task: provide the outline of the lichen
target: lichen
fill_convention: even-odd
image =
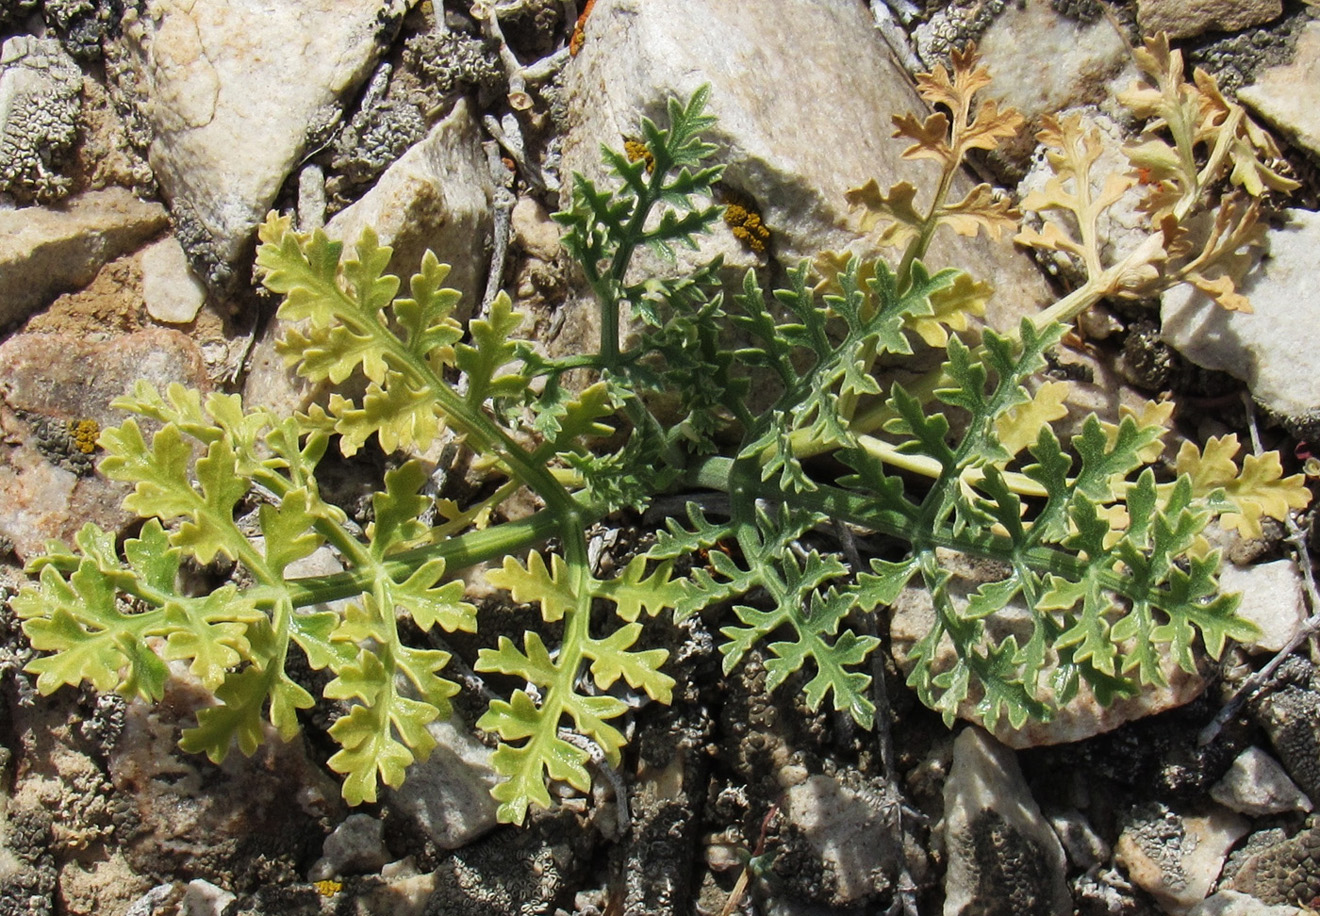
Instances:
[[[0,69],[0,95],[8,95],[8,106],[0,125],[0,194],[7,194],[20,204],[55,202],[66,196],[72,188],[72,179],[60,173],[61,164],[77,140],[79,115],[81,108],[82,73],[57,40],[17,36],[3,43],[4,64]]]
[[[500,90],[504,86],[506,77],[498,52],[498,43],[455,32],[442,35],[426,32],[409,38],[405,43],[402,61],[405,68],[415,73],[429,87],[442,95],[467,89],[474,89],[492,92]]]
[[[759,254],[765,252],[771,237],[770,230],[765,224],[761,214],[749,204],[731,203],[725,208],[724,221],[731,227],[733,235],[749,249]]]
[[[67,426],[69,436],[75,449],[83,454],[90,454],[97,449],[97,439],[100,433],[100,427],[96,420],[88,418],[77,420],[69,420]]]
[[[624,152],[630,162],[645,161],[648,174],[654,171],[654,156],[643,141],[636,139],[626,139],[624,143]]]

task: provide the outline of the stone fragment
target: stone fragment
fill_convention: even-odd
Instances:
[[[356,873],[374,873],[391,860],[384,842],[384,823],[368,814],[356,813],[350,815],[333,830],[324,842],[322,857],[312,867],[310,876],[313,882]]]
[[[641,116],[665,123],[667,98],[687,99],[702,83],[711,83],[708,111],[720,119],[707,135],[719,150],[713,161],[727,164],[722,184],[758,209],[772,236],[765,254],[747,249],[724,224],[702,240],[700,252],[677,251],[679,272],[720,253],[738,273],[771,257],[787,267],[826,250],[861,245],[844,193],[874,178],[884,187],[903,179],[930,190],[936,174],[932,163],[901,159],[902,144],[892,139],[891,115],[925,110],[925,103],[914,94],[907,74],[893,61],[863,4],[786,0],[770,17],[756,0],[731,0],[714,5],[696,0],[599,0],[586,23],[586,41],[565,78],[570,127],[564,143],[563,174],[579,171],[595,180],[604,178],[599,151],[602,143],[618,149],[638,132]],[[990,324],[1017,327],[1019,315],[1038,308],[1051,297],[1029,258],[1003,244],[940,232],[926,261],[933,267],[957,266],[993,284],[999,292],[991,307]]]
[[[460,100],[452,111],[390,167],[364,197],[332,218],[324,230],[331,238],[344,242],[346,257],[365,228],[373,228],[381,243],[395,249],[388,270],[400,276],[406,296],[408,278],[418,270],[424,252],[430,248],[441,262],[452,266],[445,283],[464,294],[458,317],[470,314],[484,287],[487,248],[492,226],[491,200],[494,192],[477,123],[466,100]]]
[[[978,727],[964,728],[955,741],[952,767],[944,791],[944,844],[948,858],[943,916],[968,916],[983,912],[1030,913],[1039,916],[1067,916],[1073,912],[1065,878],[1065,856],[1061,844],[1029,791],[1014,753]]]
[[[1112,853],[1110,846],[1096,831],[1083,814],[1075,809],[1068,809],[1050,814],[1047,819],[1060,840],[1070,863],[1078,869],[1087,870],[1098,868],[1110,861]]]
[[[1161,667],[1166,686],[1146,686],[1134,697],[1116,699],[1107,706],[1101,704],[1087,684],[1081,683],[1074,698],[1045,721],[1029,720],[1020,728],[1012,728],[1005,715],[999,717],[994,734],[999,741],[1015,749],[1075,742],[1107,732],[1129,722],[1183,705],[1198,696],[1206,686],[1205,677],[1183,671],[1169,655],[1165,655]],[[891,606],[890,638],[896,661],[906,675],[913,666],[910,654],[913,646],[931,630],[935,611],[928,589],[908,586]],[[953,573],[948,590],[956,602],[965,601],[968,594],[984,583],[1002,578],[1005,572],[987,561],[978,561],[955,551],[939,550],[941,566]],[[1022,604],[1012,603],[986,621],[990,633],[999,640],[1015,634],[1020,646],[1030,637],[1030,613]],[[953,644],[947,637],[938,647],[933,667],[938,672],[953,664]],[[959,709],[959,717],[980,725],[983,721],[975,706],[979,697],[972,693]],[[1039,680],[1038,697],[1049,703],[1052,664],[1048,660]]]
[[[1320,249],[1320,213],[1288,209],[1286,227],[1269,232],[1269,257],[1261,261],[1247,276],[1241,288],[1253,306],[1252,314],[1229,312],[1204,295],[1184,285],[1163,293],[1161,308],[1163,339],[1192,361],[1206,368],[1224,371],[1246,382],[1253,396],[1302,436],[1320,426],[1320,373],[1311,371],[1311,355],[1320,349],[1320,283],[1315,270],[1315,252]]]
[[[444,284],[463,293],[455,318],[465,319],[479,301],[485,282],[486,252],[493,221],[490,205],[493,187],[482,149],[477,125],[466,102],[460,101],[448,117],[436,124],[425,138],[392,165],[366,196],[331,219],[325,230],[328,236],[345,244],[344,258],[353,257],[353,248],[365,228],[373,228],[380,243],[395,249],[388,269],[401,278],[400,295],[407,295],[409,279],[419,269],[425,250],[433,250],[439,260],[452,268]],[[274,346],[287,330],[284,321],[271,321],[254,348],[244,393],[246,403],[265,406],[283,414],[305,409],[318,394],[286,367]]]
[[[0,193],[24,203],[36,202],[49,203],[64,197],[72,188],[72,180],[59,172],[61,161],[72,148],[77,137],[83,79],[80,69],[56,39],[19,35],[6,39],[0,49]]]
[[[179,911],[179,916],[222,916],[227,906],[237,898],[234,894],[204,879],[194,879],[186,885]]]
[[[1218,878],[1228,853],[1234,843],[1249,831],[1249,823],[1237,813],[1216,806],[1203,813],[1183,815],[1160,803],[1153,803],[1132,810],[1115,848],[1116,860],[1127,872],[1132,881],[1152,895],[1165,911],[1173,916],[1181,916],[1206,897]]]
[[[1269,22],[1281,15],[1283,10],[1281,0],[1138,0],[1137,7],[1138,24],[1144,35],[1154,35],[1160,32],[1167,32],[1170,39],[1190,38],[1211,31],[1232,32]]]
[[[1276,652],[1282,650],[1301,627],[1308,615],[1300,572],[1291,560],[1279,560],[1274,562],[1244,567],[1225,562],[1220,573],[1220,585],[1223,591],[1239,593],[1242,597],[1237,613],[1261,629],[1261,636],[1246,647],[1259,652]]]
[[[173,324],[188,324],[194,320],[205,301],[206,290],[192,274],[185,253],[175,237],[170,236],[152,244],[143,250],[141,257],[144,302],[148,313],[158,321]]]
[[[1303,829],[1293,836],[1271,844],[1249,855],[1239,866],[1228,885],[1228,889],[1238,891],[1271,905],[1309,905],[1320,893],[1320,821],[1312,814]]]
[[[187,0],[147,0],[127,6],[117,47],[119,87],[151,130],[149,161],[171,209],[179,239],[208,286],[230,283],[234,263],[302,154],[310,132],[333,121],[339,101],[365,78],[409,4],[401,0],[308,0],[272,5],[252,0],[224,3],[194,3]]]
[[[1312,811],[1312,801],[1299,790],[1278,762],[1261,748],[1251,747],[1238,756],[1227,773],[1211,790],[1212,798],[1229,808],[1243,814],[1256,817],[1295,811]]]
[[[1293,59],[1290,63],[1265,70],[1251,84],[1237,91],[1238,99],[1289,140],[1310,152],[1313,157],[1320,157],[1320,19],[1307,24],[1298,38]]]
[[[496,804],[489,792],[500,779],[490,763],[491,750],[453,720],[433,722],[426,727],[438,744],[427,760],[412,765],[403,784],[386,792],[385,803],[388,810],[410,823],[417,830],[442,849],[459,849],[496,826]]]
[[[177,746],[182,728],[194,726],[197,710],[216,701],[181,662],[172,662],[163,701],[152,705],[136,699],[128,703],[123,734],[109,756],[108,772],[116,791],[139,828],[123,846],[130,862],[139,873],[195,875],[239,891],[252,890],[264,875],[283,869],[296,873],[302,865],[307,836],[315,831],[322,818],[343,818],[339,788],[308,755],[302,739],[283,741],[273,727],[264,722],[260,745],[250,758],[232,748],[221,764],[213,764],[203,755],[185,753]]]
[[[1246,894],[1231,890],[1220,890],[1189,910],[1188,916],[1304,916],[1303,912],[1296,907],[1283,905],[1270,905]]]
[[[1312,800],[1320,796],[1320,694],[1314,689],[1314,685],[1288,684],[1264,697],[1258,702],[1254,718],[1262,725],[1279,760],[1300,789]]]
[[[783,812],[787,822],[805,837],[811,858],[819,862],[824,875],[829,876],[820,902],[837,907],[850,907],[874,902],[883,894],[890,893],[902,862],[901,839],[895,817],[898,803],[872,786],[824,775],[813,775],[785,791]]]
[[[90,282],[105,263],[142,243],[168,225],[166,211],[158,204],[141,202],[123,188],[87,192],[52,208],[33,207],[15,210],[0,210],[0,326],[15,322],[48,303],[58,294],[78,288]]]
[[[41,552],[48,538],[68,540],[89,520],[113,531],[131,519],[119,506],[131,488],[90,473],[96,456],[95,438],[99,428],[123,422],[124,414],[110,407],[110,401],[129,392],[139,378],[163,388],[173,381],[200,388],[207,385],[200,353],[194,343],[178,331],[155,328],[98,341],[71,334],[19,334],[0,344],[0,536],[6,537],[22,560]]]
[[[1028,121],[1015,140],[1010,140],[995,153],[1018,167],[1027,165],[1043,117],[1079,106],[1111,104],[1118,91],[1127,89],[1136,78],[1126,46],[1117,31],[1103,17],[1087,23],[1063,16],[1049,0],[1028,0],[1024,3],[1007,4],[976,43],[984,66],[988,68],[992,81],[983,93],[1019,110]],[[1031,41],[1023,41],[1023,35],[1031,35]]]

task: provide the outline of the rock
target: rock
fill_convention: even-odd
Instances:
[[[427,729],[438,743],[427,760],[412,764],[401,787],[387,790],[385,805],[394,815],[400,816],[440,849],[458,849],[495,827],[497,806],[489,791],[500,780],[490,762],[491,750],[452,720],[432,722]]]
[[[726,164],[723,186],[758,209],[772,236],[766,254],[750,251],[722,224],[701,241],[700,252],[677,251],[679,272],[720,253],[738,274],[770,257],[789,267],[826,249],[843,249],[859,242],[844,195],[873,177],[883,186],[901,179],[929,189],[936,175],[930,163],[900,159],[902,144],[892,140],[891,114],[925,110],[906,73],[893,61],[863,5],[791,0],[777,5],[772,17],[754,0],[731,0],[714,6],[694,0],[598,0],[586,24],[586,42],[565,77],[570,129],[564,143],[563,170],[601,179],[600,144],[619,149],[638,132],[642,115],[664,124],[666,98],[687,99],[704,81],[712,82],[708,110],[720,120],[706,135],[719,151],[712,161]],[[933,267],[958,266],[999,289],[989,317],[992,325],[1017,327],[1018,317],[1052,299],[1027,256],[983,237],[970,240],[940,232],[926,261]]]
[[[1320,156],[1320,21],[1312,21],[1306,25],[1298,39],[1291,63],[1266,69],[1249,85],[1239,90],[1237,94],[1239,100],[1292,142],[1308,151],[1314,156]]]
[[[1070,809],[1051,813],[1048,817],[1049,823],[1059,838],[1069,861],[1076,868],[1086,870],[1098,868],[1111,860],[1112,851],[1108,843],[1100,836],[1082,813],[1074,809]]]
[[[1283,649],[1298,631],[1308,616],[1303,581],[1295,563],[1290,560],[1281,560],[1242,568],[1226,562],[1220,571],[1220,585],[1223,591],[1239,593],[1242,597],[1237,613],[1260,628],[1262,636],[1245,646],[1259,652],[1277,652]]]
[[[55,39],[19,35],[6,39],[0,49],[0,192],[23,203],[56,201],[65,196],[72,188],[72,180],[59,172],[59,167],[77,138],[83,80],[79,67]]]
[[[203,879],[194,879],[186,885],[178,916],[221,916],[229,904],[236,899],[235,895]]]
[[[191,273],[185,253],[175,237],[171,236],[149,245],[141,254],[141,264],[143,275],[143,298],[148,313],[157,321],[173,324],[188,324],[194,320],[205,301],[206,290]]]
[[[1271,905],[1310,905],[1320,893],[1320,821],[1312,814],[1303,830],[1293,836],[1251,854],[1241,863],[1228,885],[1228,889],[1243,893]]]
[[[1246,383],[1254,397],[1300,435],[1320,424],[1320,373],[1310,371],[1310,355],[1320,349],[1320,321],[1315,320],[1315,252],[1320,249],[1320,213],[1293,209],[1285,212],[1289,218],[1286,227],[1268,233],[1270,256],[1249,273],[1241,289],[1255,308],[1251,314],[1229,312],[1186,285],[1164,292],[1161,307],[1163,339],[1192,361],[1205,368],[1225,371]]]
[[[514,243],[530,256],[546,262],[552,261],[560,254],[560,228],[550,217],[545,208],[537,199],[529,195],[523,195],[518,198],[511,215],[511,235]]]
[[[1113,104],[1114,97],[1136,79],[1127,49],[1118,32],[1103,17],[1086,23],[1063,15],[1047,0],[1029,0],[1025,3],[1007,4],[976,43],[983,62],[993,79],[985,94],[1021,111],[1027,122],[1015,141],[1010,140],[995,153],[1019,168],[1027,165],[1043,115],[1052,115],[1079,106]],[[1022,35],[1031,35],[1031,41],[1022,41]]]
[[[0,210],[0,326],[15,322],[50,302],[58,294],[78,288],[90,282],[105,263],[142,243],[167,225],[165,209],[154,203],[144,203],[122,188],[109,188],[102,191],[89,191],[54,208],[33,207],[15,210]]]
[[[1200,694],[1207,684],[1204,676],[1184,672],[1171,657],[1165,655],[1161,669],[1167,681],[1166,686],[1146,686],[1134,697],[1117,699],[1107,706],[1100,704],[1087,684],[1082,683],[1072,701],[1054,712],[1049,722],[1030,719],[1020,728],[1014,729],[1003,715],[999,718],[994,733],[996,738],[1013,749],[1070,743],[1114,730],[1123,724],[1186,704]],[[911,671],[910,650],[931,628],[935,611],[929,592],[921,587],[905,587],[891,607],[890,633],[895,659],[905,675]],[[990,564],[941,548],[939,554],[941,565],[955,574],[948,587],[955,601],[963,602],[969,593],[982,584],[1003,577],[1003,571]],[[1020,646],[1029,636],[1030,614],[1022,604],[1012,603],[986,621],[991,633],[998,639],[1015,633]],[[953,643],[946,637],[939,647],[934,664],[936,671],[944,670],[953,663]],[[968,721],[983,724],[976,706],[979,697],[973,693],[961,706],[958,715]],[[1049,685],[1052,663],[1047,661],[1039,682],[1039,698],[1048,702],[1051,696]]]
[[[445,284],[465,294],[457,317],[464,318],[478,301],[485,284],[486,252],[492,228],[491,200],[494,192],[477,122],[465,100],[460,100],[451,112],[389,168],[366,196],[331,219],[325,230],[331,238],[345,242],[346,257],[365,228],[374,228],[381,243],[395,249],[388,269],[402,278],[406,296],[408,279],[418,270],[424,252],[429,249],[452,268]]]
[[[1268,22],[1279,17],[1283,10],[1281,0],[1137,0],[1137,22],[1145,36],[1167,31],[1170,39],[1189,38],[1210,31],[1232,32]]]
[[[337,826],[325,840],[322,857],[312,867],[310,876],[313,881],[323,880],[350,874],[378,872],[391,859],[383,838],[384,824],[378,819],[366,814],[352,814]]]
[[[1312,811],[1312,801],[1302,793],[1277,761],[1263,750],[1252,746],[1238,756],[1227,774],[1211,790],[1211,796],[1225,806],[1240,813],[1256,817],[1295,811]]]
[[[177,331],[155,328],[98,341],[71,334],[19,334],[0,344],[0,427],[7,441],[0,444],[0,532],[24,561],[41,552],[48,538],[68,540],[89,520],[113,531],[131,519],[119,506],[131,488],[90,473],[96,453],[95,437],[100,427],[121,423],[125,415],[109,406],[112,400],[129,392],[137,379],[146,379],[161,389],[175,381],[194,387],[207,387],[202,358],[192,341]]]
[[[892,893],[896,877],[902,865],[902,847],[896,817],[898,803],[878,788],[862,781],[821,775],[813,775],[785,791],[783,813],[786,821],[805,838],[809,857],[818,863],[825,880],[817,882],[824,893],[817,902],[837,907],[852,907],[886,898]]]
[[[1301,790],[1312,800],[1320,796],[1320,696],[1312,686],[1289,684],[1267,695],[1256,703],[1255,719],[1262,725],[1280,761]]]
[[[1183,815],[1160,803],[1152,803],[1135,809],[1130,813],[1115,850],[1117,862],[1124,867],[1132,881],[1152,895],[1165,911],[1173,916],[1181,916],[1206,897],[1218,878],[1228,853],[1234,843],[1249,831],[1249,823],[1237,813],[1216,806],[1203,813]]]
[[[1026,785],[1015,755],[979,728],[965,728],[955,740],[953,762],[944,791],[944,843],[949,863],[945,879],[944,916],[969,916],[980,912],[1030,913],[1034,916],[1069,916],[1073,910],[1065,879],[1064,850]]]
[[[460,320],[472,314],[485,285],[486,249],[492,228],[491,199],[493,187],[481,147],[479,130],[466,102],[460,100],[454,110],[388,170],[366,196],[333,218],[324,229],[331,238],[345,242],[344,258],[352,257],[353,247],[366,227],[374,228],[381,243],[394,248],[389,270],[401,277],[401,295],[407,295],[409,279],[419,269],[424,252],[429,249],[452,268],[444,284],[464,293],[455,313]],[[319,395],[285,366],[274,346],[287,330],[282,320],[271,321],[254,348],[244,391],[245,403],[269,407],[282,415],[307,408]]]
[[[304,0],[272,6],[252,0],[220,4],[197,4],[180,0],[139,0],[124,11],[121,36],[112,52],[120,61],[117,71],[120,88],[151,132],[149,160],[172,213],[178,236],[204,283],[223,287],[234,279],[234,264],[301,155],[310,132],[327,127],[337,116],[338,102],[365,78],[408,5],[404,0]]]
[[[136,872],[147,874],[186,874],[205,878],[237,891],[247,891],[277,875],[291,881],[302,870],[307,839],[323,818],[343,817],[339,789],[309,757],[301,738],[285,743],[268,723],[264,725],[263,741],[251,758],[232,748],[222,764],[213,764],[203,755],[187,754],[177,747],[181,729],[194,725],[196,709],[215,701],[181,662],[173,662],[162,703],[150,705],[135,699],[128,704],[124,732],[109,757],[108,774],[139,830],[123,844],[125,853]]]
[[[1189,911],[1188,916],[1303,916],[1303,912],[1295,907],[1289,906],[1272,906],[1246,894],[1230,890],[1222,890],[1210,896]]]

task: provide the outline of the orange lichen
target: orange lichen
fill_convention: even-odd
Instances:
[[[761,253],[765,251],[770,239],[770,230],[765,225],[761,214],[747,206],[735,203],[727,206],[724,213],[724,220],[731,228],[734,236],[755,253]]]
[[[630,162],[645,161],[648,174],[654,171],[654,156],[644,142],[636,139],[626,139],[624,145],[624,152]]]
[[[324,879],[313,883],[313,886],[321,896],[329,898],[333,896],[343,889],[343,882],[333,879]]]
[[[585,23],[592,10],[595,0],[587,0],[581,13],[576,21],[569,42],[569,55],[575,57],[580,51],[585,39]]]
[[[93,419],[84,419],[75,421],[68,421],[68,433],[75,448],[83,454],[90,454],[95,451],[100,431],[99,424]]]

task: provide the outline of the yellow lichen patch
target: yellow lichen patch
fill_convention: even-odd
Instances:
[[[626,139],[624,145],[624,152],[630,162],[645,161],[647,172],[651,173],[654,169],[654,156],[644,142],[636,139]]]
[[[770,231],[764,224],[761,214],[742,204],[734,203],[727,206],[724,213],[724,220],[730,226],[735,237],[754,252],[761,253],[765,251],[770,238]]]
[[[333,896],[342,890],[343,886],[343,882],[333,879],[324,879],[313,883],[313,886],[321,896],[329,898]]]
[[[96,448],[100,430],[99,424],[93,419],[84,419],[76,421],[68,421],[68,432],[74,446],[78,451],[84,454],[91,454]]]

